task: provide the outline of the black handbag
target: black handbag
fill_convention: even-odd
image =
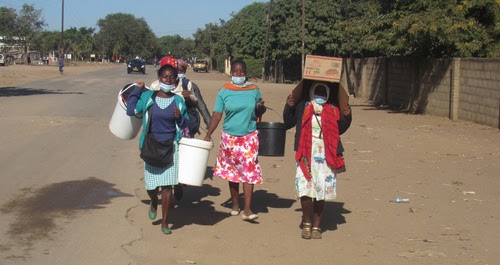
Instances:
[[[150,132],[151,127],[150,123],[152,116],[151,117],[152,110],[150,109],[148,124],[148,131],[143,142],[140,154],[141,159],[148,164],[157,167],[165,167],[173,164],[174,146],[174,140],[170,140],[163,142],[157,141],[153,133]]]

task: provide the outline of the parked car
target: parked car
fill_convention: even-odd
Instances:
[[[193,70],[196,72],[208,72],[208,65],[207,61],[196,61],[193,66]]]
[[[5,66],[6,65],[5,60],[5,58],[3,54],[0,54],[0,64],[1,66]]]
[[[132,59],[127,62],[127,73],[129,74],[132,72],[140,72],[143,74],[147,73],[146,72],[146,68],[145,63],[142,59]]]

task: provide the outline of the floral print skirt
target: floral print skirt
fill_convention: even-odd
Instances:
[[[317,200],[333,201],[336,197],[336,175],[332,169],[327,165],[324,148],[324,140],[312,136],[311,165],[311,178],[308,182],[297,162],[296,178],[295,179],[296,194],[297,198],[305,196],[313,198]]]
[[[261,168],[258,162],[258,151],[259,145],[258,136],[258,132],[256,131],[243,136],[233,136],[222,131],[221,138],[216,166],[214,170],[214,175],[231,182],[255,184],[261,184],[263,180]]]

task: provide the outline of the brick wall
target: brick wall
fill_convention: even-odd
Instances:
[[[394,109],[411,113],[433,115],[447,117],[451,119],[460,119],[490,126],[500,128],[500,59],[428,59],[406,58],[368,58],[362,59],[347,60],[346,68],[349,90],[358,97],[369,99],[376,105],[386,105]]]

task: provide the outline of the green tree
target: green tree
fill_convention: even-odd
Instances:
[[[0,36],[2,36],[2,42],[6,45],[1,49],[4,53],[10,50],[16,43],[16,31],[17,33],[16,26],[17,14],[15,9],[11,8],[4,7],[0,7],[0,25],[2,25],[0,28]]]
[[[498,39],[500,31],[498,24],[500,2],[493,0],[459,1],[449,0],[443,1],[421,0],[374,0],[352,1],[344,0],[343,9],[356,12],[344,12],[344,18],[341,23],[342,31],[342,42],[341,53],[359,56],[413,56],[439,58],[460,57],[489,57],[498,55],[499,48]]]
[[[185,56],[184,51],[181,51],[179,44],[181,44],[184,40],[180,35],[176,34],[172,36],[163,36],[158,39],[158,41],[160,49],[160,53],[162,56],[165,55],[172,55],[178,58],[181,58]]]
[[[118,56],[133,57],[138,56],[144,58],[151,58],[153,54],[158,48],[157,39],[144,18],[135,18],[132,14],[116,13],[107,15],[105,19],[99,19],[97,23],[100,29],[95,38],[96,46],[103,56],[109,57],[113,55]],[[126,30],[123,29],[126,25]]]
[[[3,38],[3,42],[7,44],[6,50],[10,50],[14,46],[19,46],[23,50],[24,54],[28,54],[28,49],[39,36],[43,28],[46,24],[41,16],[42,10],[36,8],[32,5],[24,4],[18,14],[15,9],[3,7],[0,7],[0,24],[1,22],[0,33]],[[26,55],[23,60],[26,60]]]
[[[217,42],[220,41],[220,26],[214,23],[210,23],[205,25],[205,29],[199,29],[195,32],[194,37],[194,42],[195,52],[196,57],[201,58],[211,58],[215,47]]]
[[[19,44],[23,49],[25,54],[27,54],[29,47],[32,43],[39,35],[43,29],[46,24],[44,20],[41,16],[42,10],[40,9],[35,9],[33,5],[23,4],[22,8],[20,12],[17,17],[16,24],[16,31],[18,35],[19,39]],[[23,60],[27,60],[26,56]]]
[[[43,55],[45,55],[49,54],[53,51],[57,51],[59,49],[60,41],[60,32],[52,31],[44,31],[40,33],[40,34],[33,42],[31,49],[41,51]]]
[[[96,28],[88,27],[82,27],[78,29],[74,27],[70,27],[72,28],[65,30],[64,35],[64,50],[68,53],[73,54],[75,60],[89,58],[92,50],[93,42],[93,36]]]
[[[263,50],[265,42],[267,14],[268,7],[266,3],[258,3],[256,2],[245,7],[236,14],[232,14],[232,18],[226,23],[224,25],[220,35],[219,42],[222,41],[224,50],[227,51],[229,56],[236,58],[243,58],[261,59],[263,56]]]

